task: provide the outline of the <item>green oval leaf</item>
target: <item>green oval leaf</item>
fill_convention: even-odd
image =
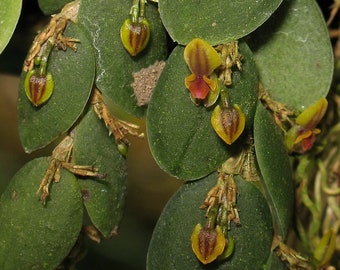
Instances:
[[[233,150],[238,147],[236,143],[229,147],[222,141],[214,131],[210,123],[211,111],[201,106],[195,106],[191,100],[189,91],[185,88],[184,79],[190,72],[184,61],[183,55],[184,47],[177,46],[169,58],[152,96],[148,109],[147,116],[147,129],[149,144],[153,155],[159,166],[165,171],[171,175],[186,180],[196,179],[204,176],[217,169],[220,164],[228,158]],[[230,95],[233,103],[238,104],[246,116],[246,128],[252,129],[253,120],[257,98],[257,89],[258,85],[256,68],[252,58],[252,54],[245,43],[240,43],[240,52],[244,57],[242,64],[243,72],[235,71],[233,74],[233,84],[230,90]]]
[[[122,217],[125,199],[127,168],[126,159],[122,156],[118,150],[113,137],[108,135],[108,131],[104,124],[100,121],[92,109],[82,120],[76,129],[74,137],[74,160],[77,165],[92,165],[107,176],[103,179],[97,179],[81,178],[79,181],[83,194],[84,204],[91,220],[95,227],[102,233],[104,237],[109,237],[112,232],[116,230]]]
[[[73,0],[57,0],[59,1],[53,0],[38,0],[38,3],[40,8],[43,12],[45,15],[49,15],[58,13],[66,4],[72,1]]]
[[[195,37],[199,37],[214,45],[220,44],[239,39],[245,36],[253,31],[269,18],[272,13],[278,8],[282,0],[237,1],[218,0],[212,1],[184,0],[159,0],[159,7],[162,20],[166,28],[173,40],[181,44],[186,44]]]
[[[75,52],[70,49],[65,50],[52,50],[48,63],[48,70],[53,76],[55,85],[53,95],[46,104],[38,108],[34,108],[26,96],[23,83],[26,73],[22,73],[18,103],[19,119],[19,133],[22,144],[26,152],[30,152],[44,147],[70,128],[82,112],[86,104],[92,89],[95,71],[95,67],[94,58],[91,46],[83,32],[77,25],[71,23],[65,31],[64,36],[79,39],[80,43],[77,46],[77,51]]]
[[[283,143],[283,135],[281,130],[276,125],[272,117],[260,103],[256,110],[254,126],[254,139],[256,155],[258,163],[262,176],[262,182],[267,200],[272,212],[274,226],[277,234],[285,239],[291,224],[294,210],[294,183],[292,177],[292,172],[287,151]]]
[[[0,55],[4,49],[7,45],[10,39],[11,38],[16,26],[20,15],[22,4],[22,0],[2,0],[0,3],[0,30],[1,28],[0,35]]]
[[[59,183],[54,183],[51,189],[51,193],[50,198],[44,206],[36,193],[42,178],[48,166],[48,158],[40,158],[32,161],[25,165],[13,178],[5,191],[2,195],[0,201],[0,269],[55,269],[63,260],[67,255],[75,243],[81,230],[83,216],[81,195],[78,183],[75,177],[70,173],[61,169],[61,178]]]
[[[290,1],[285,1],[271,18],[265,24],[252,34],[249,45],[254,53],[254,58],[259,70],[261,83],[263,84],[265,90],[269,92],[273,99],[281,102],[293,109],[301,111],[313,104],[321,98],[326,96],[329,90],[333,74],[333,55],[327,28],[322,14],[316,2],[305,0],[292,0]]]
[[[138,107],[131,84],[133,81],[133,73],[152,64],[157,60],[165,59],[167,52],[167,42],[165,32],[160,20],[158,11],[156,7],[150,4],[146,6],[146,16],[150,25],[151,34],[148,46],[139,54],[135,57],[131,57],[128,52],[124,49],[120,39],[120,28],[125,19],[129,18],[129,14],[132,3],[131,1],[105,0],[96,1],[88,0],[82,0],[79,11],[79,22],[86,30],[92,41],[95,50],[97,66],[96,77],[96,86],[119,107],[136,116],[143,116],[145,108]]]
[[[153,233],[149,248],[147,262],[147,269],[151,270],[180,269],[207,269],[196,258],[191,249],[190,237],[195,226],[198,223],[204,224],[204,219],[205,211],[199,208],[205,198],[206,194],[216,183],[217,174],[213,174],[202,180],[188,183],[181,187],[177,193],[173,196],[164,209],[158,221]],[[240,210],[241,226],[237,227],[233,226],[229,232],[233,238],[235,243],[235,249],[231,258],[221,262],[212,263],[210,269],[261,269],[269,256],[272,239],[272,223],[268,206],[261,192],[252,184],[243,180],[239,176],[235,178],[239,191],[239,195],[237,205]]]

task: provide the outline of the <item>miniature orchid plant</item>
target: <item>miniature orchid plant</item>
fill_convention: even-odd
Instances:
[[[124,211],[131,135],[145,140],[157,165],[170,176],[181,179],[183,183],[164,208],[155,226],[147,253],[146,265],[148,270],[215,269],[332,269],[337,248],[336,236],[339,232],[339,211],[336,200],[339,195],[339,161],[338,93],[329,94],[334,64],[327,26],[315,1],[299,0],[223,1],[164,0],[98,1],[85,0],[65,1],[39,0],[39,4],[44,13],[52,16],[46,26],[37,34],[25,59],[20,80],[18,107],[19,136],[25,152],[30,153],[50,145],[54,148],[49,157],[35,158],[22,167],[10,181],[0,200],[0,269],[50,269],[74,267],[83,253],[80,243],[85,236],[98,243],[105,239],[113,238],[119,233]],[[21,8],[17,2],[5,0],[6,12],[3,16],[5,27],[14,30],[16,21],[6,21],[9,12]],[[293,224],[296,228],[299,244],[293,246],[288,240]],[[0,51],[9,42],[0,36]],[[146,126],[146,134],[140,130],[136,122]],[[300,213],[309,217],[302,221]],[[20,12],[14,12],[17,21]]]

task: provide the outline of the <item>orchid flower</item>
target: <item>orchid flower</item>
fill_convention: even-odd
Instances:
[[[225,90],[221,90],[221,96],[222,104],[215,107],[212,113],[211,118],[211,123],[213,128],[218,135],[223,141],[229,145],[233,143],[239,138],[243,131],[245,127],[245,116],[243,112],[240,107],[236,104],[231,104],[230,98]]]
[[[222,63],[220,58],[216,50],[209,44],[205,41],[201,39],[195,38],[187,45],[184,51],[184,58],[192,74],[185,78],[185,85],[189,90],[193,99],[197,99],[202,100],[206,99],[210,91],[215,91],[217,88],[217,78],[213,79],[211,77],[215,69],[219,67]]]
[[[192,234],[191,239],[192,245],[192,249],[199,261],[203,263],[203,264],[207,264],[215,260],[218,256],[222,254],[225,248],[227,241],[224,236],[224,235],[220,226],[216,226],[215,228],[209,228],[205,227],[203,228],[201,224],[197,224]]]
[[[316,139],[316,135],[320,133],[320,129],[316,128],[318,124],[321,120],[325,114],[327,109],[328,103],[325,98],[322,98],[316,102],[316,103],[309,107],[296,117],[295,125],[294,125],[288,130],[285,136],[285,143],[288,148],[289,152],[304,153],[312,148]]]

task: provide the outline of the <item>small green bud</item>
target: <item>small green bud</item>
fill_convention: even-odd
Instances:
[[[128,145],[122,142],[120,142],[117,144],[117,148],[120,153],[124,156],[127,156],[128,149]]]
[[[222,254],[218,256],[217,260],[218,259],[220,261],[225,259],[229,257],[233,254],[234,250],[234,244],[235,246],[233,238],[229,235],[228,235],[226,239],[226,243],[227,243],[225,248]]]
[[[126,19],[123,24],[120,30],[120,33],[121,41],[124,47],[129,53],[130,55],[135,56],[141,52],[147,45],[149,41],[150,35],[150,27],[148,21],[144,18],[138,22],[134,22],[133,23],[131,19]]]
[[[54,87],[54,81],[51,73],[44,74],[40,74],[37,70],[31,70],[31,71],[27,73],[25,78],[24,85],[25,91],[28,98],[34,106],[38,107],[39,106],[44,103],[51,97]]]

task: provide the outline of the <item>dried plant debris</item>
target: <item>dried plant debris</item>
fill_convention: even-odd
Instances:
[[[133,87],[135,96],[136,96],[138,106],[144,106],[148,104],[151,98],[152,92],[155,87],[161,73],[165,65],[165,61],[156,61],[154,64],[149,66],[149,67],[141,69],[140,71],[133,73],[134,81],[131,85]]]

